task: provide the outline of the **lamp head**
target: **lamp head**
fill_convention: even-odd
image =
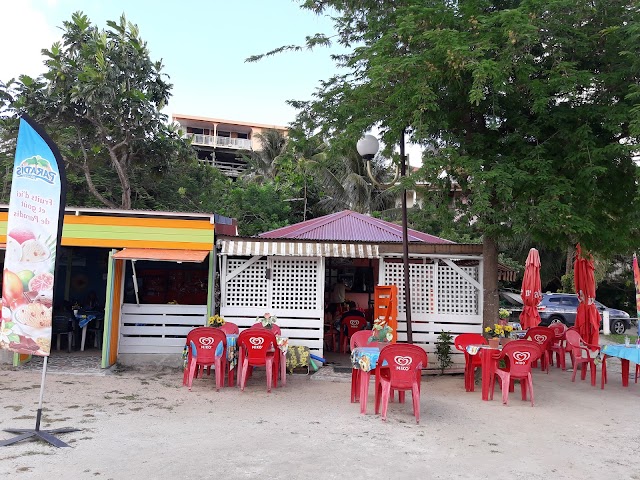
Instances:
[[[357,143],[356,147],[358,152],[365,160],[369,160],[373,159],[379,148],[379,143],[376,137],[372,135],[368,134],[360,139]]]

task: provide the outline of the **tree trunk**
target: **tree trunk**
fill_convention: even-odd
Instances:
[[[567,255],[565,267],[565,274],[568,275],[572,273],[573,271],[573,264],[574,264],[573,260],[575,248],[572,244],[567,247]]]
[[[498,255],[496,243],[494,239],[484,236],[483,241],[483,258],[484,262],[483,275],[483,329],[488,326],[493,326],[498,317],[499,304],[498,291]]]

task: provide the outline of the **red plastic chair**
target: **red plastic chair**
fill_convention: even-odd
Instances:
[[[392,389],[402,391],[411,390],[412,394],[413,411],[418,424],[420,419],[420,396],[421,374],[422,368],[426,368],[428,364],[428,359],[426,351],[419,346],[408,344],[392,344],[384,347],[381,352],[377,363],[376,372],[375,412],[378,413],[382,404],[382,420],[386,421],[389,401]]]
[[[193,329],[188,333],[186,341],[190,346],[186,368],[183,375],[183,385],[187,385],[191,391],[194,376],[198,376],[196,370],[204,372],[204,367],[215,366],[216,388],[217,391],[224,386],[224,373],[226,370],[226,335],[217,328],[209,327],[199,327]],[[216,352],[220,344],[222,344],[221,352],[217,355]]]
[[[566,342],[565,335],[567,329],[566,325],[560,322],[549,324],[549,328],[553,330],[555,337],[553,342],[550,347],[549,352],[550,350],[549,359],[550,365],[554,365],[553,356],[555,352],[557,367],[562,369],[563,371],[566,370],[566,350],[565,346]]]
[[[342,353],[347,353],[347,346],[349,341],[353,334],[363,329],[366,325],[366,319],[363,317],[355,315],[345,316],[341,321],[341,333],[343,337],[341,341],[342,347]],[[346,327],[346,335],[344,330]]]
[[[274,323],[270,329],[263,326],[262,323],[258,322],[254,324],[249,328],[253,329],[255,328],[262,329],[273,332],[276,336],[281,336],[281,328],[277,325],[275,324]]]
[[[540,358],[541,362],[541,370],[549,374],[550,356],[550,349],[555,340],[555,332],[548,327],[538,327],[529,328],[525,336],[525,339],[535,342],[540,346],[541,352]],[[532,366],[537,367],[537,359]]]
[[[600,347],[597,345],[586,344],[576,329],[567,329],[566,336],[567,345],[572,351],[574,365],[572,379],[574,383],[578,367],[581,367],[581,378],[583,381],[586,377],[586,366],[589,365],[591,372],[591,385],[596,386],[596,372],[597,366],[595,362],[595,356],[600,353]],[[606,356],[603,355],[601,371],[601,389],[604,389],[604,386],[607,381],[606,362]]]
[[[503,404],[508,405],[508,395],[514,380],[519,380],[521,385],[522,400],[526,401],[527,388],[529,390],[532,408],[534,405],[534,393],[531,373],[532,363],[542,355],[542,351],[539,345],[535,341],[523,340],[515,340],[506,344],[500,353],[496,353],[493,358],[497,361],[504,358],[506,366],[504,369],[496,368],[491,372],[491,387],[490,398],[493,399],[495,384],[495,377],[497,374],[501,381],[502,397]]]
[[[277,363],[276,359],[278,358],[276,335],[271,331],[264,328],[250,328],[239,334],[238,341],[238,345],[242,354],[239,359],[241,376],[240,381],[241,388],[244,392],[248,376],[249,367],[266,366],[267,391],[271,392],[272,383],[277,387]]]
[[[373,334],[373,330],[362,330],[354,333],[350,339],[350,348],[352,352],[355,347],[381,347],[387,344],[375,341],[370,343],[369,339]],[[351,390],[351,403],[359,402],[360,376],[360,370],[354,368],[352,369]]]
[[[465,360],[465,370],[464,374],[465,384],[465,388],[467,392],[474,392],[475,376],[475,371],[477,368],[481,368],[481,355],[470,355],[465,348],[469,345],[478,344],[487,345],[487,340],[480,334],[470,333],[458,334],[454,341],[454,345],[457,350],[464,352]]]
[[[229,322],[226,322],[221,326],[218,328],[225,333],[227,335],[239,334],[239,328],[237,324]]]

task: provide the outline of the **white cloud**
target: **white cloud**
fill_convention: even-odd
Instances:
[[[48,24],[46,17],[43,12],[36,10],[30,0],[14,0],[7,2],[3,2],[2,11],[4,19],[0,33],[0,80],[5,82],[21,74],[36,76],[44,72],[43,58],[40,51],[44,48],[49,48],[54,41],[60,37],[60,32],[54,27]]]

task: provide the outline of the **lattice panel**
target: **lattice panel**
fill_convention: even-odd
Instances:
[[[412,312],[419,313],[435,313],[434,268],[433,264],[410,264],[409,268],[410,276]],[[402,263],[384,263],[384,285],[396,285],[398,288],[398,312],[405,312],[404,277],[404,269]]]
[[[439,287],[438,302],[438,313],[444,313],[466,315],[468,314],[475,315],[479,314],[478,309],[478,300],[479,294],[478,290],[449,266],[442,264],[438,268],[438,283]],[[462,271],[468,274],[473,279],[478,280],[479,272],[478,267],[460,267]]]
[[[298,259],[294,258],[272,259],[272,296],[271,303],[274,310],[284,309],[301,310],[317,310],[318,283],[321,279],[319,268],[319,260],[313,259]]]
[[[434,264],[410,264],[409,268],[410,276],[412,312],[429,314],[436,313],[435,306],[434,273]],[[404,305],[404,297],[402,301]]]
[[[227,282],[226,295],[226,307],[262,307],[267,308],[267,281],[266,277],[267,259],[265,258],[254,263]],[[227,275],[243,265],[249,260],[246,259],[228,258],[227,263]]]

